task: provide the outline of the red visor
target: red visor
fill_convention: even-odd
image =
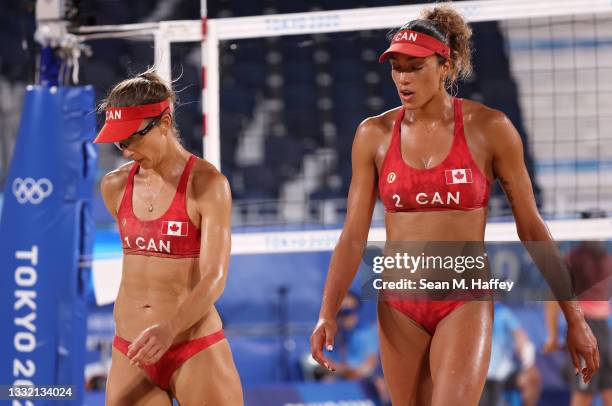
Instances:
[[[123,107],[109,107],[105,113],[105,123],[95,140],[94,143],[106,143],[120,141],[132,135],[139,127],[143,119],[147,118],[156,117],[162,114],[169,106],[169,101],[165,100],[157,103]]]
[[[432,55],[436,53],[447,59],[450,59],[450,49],[447,45],[428,35],[410,30],[402,30],[395,34],[388,49],[379,57],[379,62],[383,62],[389,55],[391,53],[395,52],[412,56],[420,57],[424,57]]]

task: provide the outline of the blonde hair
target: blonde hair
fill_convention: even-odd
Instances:
[[[176,93],[172,87],[172,85],[160,77],[155,71],[155,67],[149,67],[146,71],[137,74],[116,84],[110,91],[106,98],[102,100],[98,107],[98,111],[102,113],[109,107],[123,107],[146,104],[157,103],[165,100],[169,100],[172,120],[172,128],[177,139],[182,142],[179,131],[174,118],[175,107],[178,100]]]
[[[149,68],[145,71],[137,74],[116,84],[110,91],[106,98],[100,104],[100,110],[104,110],[110,107],[123,107],[137,105],[156,103],[168,99],[172,107],[177,101],[177,96],[170,83],[161,78],[155,71],[154,68]]]

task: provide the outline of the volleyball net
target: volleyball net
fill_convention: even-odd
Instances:
[[[386,64],[379,64],[376,57],[387,46],[386,31],[416,17],[427,4],[320,11],[316,3],[310,12],[282,14],[283,6],[267,8],[264,15],[98,27],[81,27],[76,31],[83,39],[120,38],[153,40],[155,55],[150,55],[162,75],[201,78],[202,123],[184,119],[182,131],[190,145],[200,145],[191,141],[195,132],[203,133],[204,156],[222,169],[231,182],[234,198],[234,224],[240,226],[337,225],[343,222],[351,174],[350,151],[356,125],[365,118],[397,106],[399,101]],[[612,7],[607,0],[579,1],[460,1],[452,5],[470,22],[473,32],[475,75],[452,90],[453,94],[481,102],[504,112],[519,130],[525,146],[525,157],[541,211],[548,218],[577,218],[582,211],[612,211],[612,134],[606,130],[612,123],[612,86],[607,78],[612,72]],[[504,218],[511,213],[502,192],[496,187],[491,199],[490,216]],[[382,221],[384,211],[379,203],[374,211],[374,224]],[[201,57],[202,70],[183,59],[194,60]],[[220,5],[218,16],[232,15]]]
[[[337,224],[343,221],[350,175],[350,150],[355,129],[361,120],[397,106],[399,101],[386,65],[379,64],[376,57],[386,46],[385,31],[418,16],[428,4],[211,19],[203,22],[176,21],[135,25],[81,28],[81,34],[92,40],[112,31],[112,37],[141,38],[146,34],[155,40],[155,62],[164,76],[191,68],[175,56],[196,55],[204,26],[205,38],[202,44],[202,97],[204,154],[229,177],[235,197],[234,220],[235,225]],[[612,124],[612,86],[606,78],[612,73],[612,10],[608,1],[565,1],[546,2],[466,1],[452,4],[470,23],[473,29],[475,76],[451,90],[458,95],[501,110],[511,119],[523,137],[527,163],[542,212],[549,217],[574,217],[579,212],[589,210],[610,211],[612,207],[612,134],[604,130]],[[492,217],[510,214],[502,193],[496,192],[491,201]],[[375,211],[374,222],[382,220],[383,211],[379,204]],[[199,77],[197,71],[187,77]],[[183,132],[193,134],[190,127]]]
[[[385,35],[388,29],[416,17],[424,5],[403,6],[307,13],[218,20],[216,34],[219,39],[219,115],[222,167],[230,177],[236,199],[235,220],[236,224],[335,224],[342,222],[351,175],[350,151],[355,130],[363,119],[397,106],[399,101],[386,64],[378,64],[377,57],[387,45]],[[606,78],[612,71],[612,15],[609,4],[593,1],[588,8],[581,2],[504,2],[456,2],[454,6],[470,21],[473,31],[475,75],[452,91],[460,96],[478,101],[504,112],[519,130],[525,144],[526,161],[542,213],[550,217],[571,217],[584,210],[610,211],[612,147],[612,134],[604,130],[611,124],[612,88]],[[491,217],[507,216],[510,212],[502,192],[495,190],[491,202]],[[379,203],[375,209],[374,222],[382,220],[383,210]],[[241,27],[240,34],[225,28],[231,22]],[[210,63],[208,70],[218,70]]]
[[[346,198],[351,176],[350,150],[355,130],[361,120],[400,104],[386,64],[379,64],[376,57],[387,46],[386,31],[418,16],[422,9],[432,4],[316,11],[278,15],[279,9],[268,8],[264,16],[218,18],[199,21],[171,21],[124,26],[82,27],[77,30],[83,41],[139,40],[150,59],[166,77],[182,73],[178,86],[195,90],[192,81],[201,78],[205,157],[218,166],[229,179],[234,197],[233,220],[235,231],[233,254],[324,251],[333,249],[346,212]],[[612,123],[612,83],[606,79],[612,72],[612,7],[609,2],[569,0],[546,2],[462,1],[452,5],[470,22],[473,32],[475,75],[451,92],[501,110],[511,119],[523,138],[526,164],[530,172],[540,207],[556,240],[609,240],[612,232],[609,219],[580,217],[603,217],[612,210],[612,133],[606,130]],[[486,237],[490,241],[518,241],[516,230],[502,192],[497,188],[492,195]],[[375,208],[369,240],[384,241],[384,210],[379,201]],[[179,126],[188,143],[200,129],[193,119],[184,121],[185,107],[177,109]],[[111,148],[99,155],[110,171],[116,164],[117,152]],[[231,14],[220,5],[217,15]],[[187,109],[198,109],[193,102]],[[154,39],[154,48],[146,44]]]

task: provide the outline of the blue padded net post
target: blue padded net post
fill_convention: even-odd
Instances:
[[[97,157],[91,142],[95,134],[94,93],[92,87],[64,87],[32,86],[27,90],[16,144],[9,172],[0,224],[0,325],[4,326],[0,339],[0,384],[76,385],[76,397],[72,404],[83,405],[86,322],[86,307],[85,296],[88,280],[94,228],[91,214],[91,204]],[[56,404],[52,401],[34,400],[33,405]]]

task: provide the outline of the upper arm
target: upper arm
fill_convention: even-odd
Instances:
[[[100,190],[105,206],[114,219],[117,220],[117,211],[119,204],[119,200],[121,192],[123,189],[125,181],[119,169],[108,173],[102,178],[100,184]]]
[[[375,143],[373,137],[378,130],[372,120],[374,119],[368,119],[361,123],[356,132],[352,148],[352,176],[349,191],[347,206],[347,215],[344,232],[350,235],[354,235],[358,239],[366,238],[369,228],[373,210],[376,200],[376,189],[377,173],[374,159],[375,151]]]
[[[231,247],[231,192],[227,178],[216,170],[208,170],[198,179],[194,179],[194,185],[198,210],[201,216],[200,228],[201,238],[199,265],[202,277],[208,276],[225,278],[226,272],[228,266]]]
[[[542,222],[537,207],[530,178],[525,163],[523,145],[520,135],[511,122],[504,114],[498,111],[493,110],[486,113],[487,117],[486,121],[487,133],[491,136],[493,155],[493,170],[495,177],[499,179],[501,185],[506,195],[514,216],[520,237],[526,228]]]

